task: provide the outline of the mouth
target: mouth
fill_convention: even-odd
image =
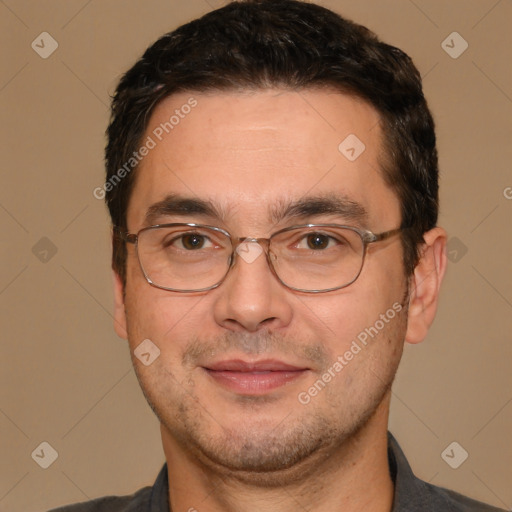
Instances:
[[[309,369],[305,367],[300,367],[292,365],[276,360],[269,360],[250,362],[239,360],[227,360],[206,365],[202,367],[215,382],[225,388],[233,392],[244,395],[262,395],[285,385],[302,377]]]

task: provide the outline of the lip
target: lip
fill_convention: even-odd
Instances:
[[[283,372],[305,370],[308,368],[293,366],[295,365],[288,364],[281,361],[272,359],[250,362],[237,359],[225,360],[203,366],[208,370],[217,371],[250,372],[258,372],[269,371],[274,372],[285,371]]]
[[[288,364],[278,360],[266,360],[250,362],[237,359],[238,360],[228,360],[212,363],[202,367],[214,381],[223,387],[238,394],[247,395],[262,395],[279,388],[303,376],[309,369]]]

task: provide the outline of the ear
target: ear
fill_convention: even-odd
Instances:
[[[423,237],[425,241],[421,249],[421,257],[409,281],[410,291],[408,314],[408,323],[405,340],[410,343],[419,343],[424,340],[436,314],[441,283],[445,273],[447,260],[446,255],[446,246],[447,236],[444,229],[437,227],[425,233]]]
[[[114,295],[114,327],[118,336],[124,339],[128,338],[127,334],[125,305],[124,302],[124,287],[120,277],[116,271],[112,271]]]

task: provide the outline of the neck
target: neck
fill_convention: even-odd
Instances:
[[[387,454],[387,426],[390,396],[388,394],[375,413],[361,429],[341,445],[318,451],[298,467],[291,468],[279,474],[265,475],[237,474],[208,464],[181,446],[163,426],[161,430],[169,477],[169,499],[171,511],[210,512],[295,512],[302,509],[312,512],[331,511],[355,512],[362,510],[369,512],[391,512],[393,497],[393,483],[390,476]]]

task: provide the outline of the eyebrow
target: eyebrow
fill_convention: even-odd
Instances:
[[[270,208],[268,217],[269,221],[275,224],[301,218],[309,218],[324,215],[332,215],[341,217],[345,220],[358,223],[364,225],[368,219],[368,212],[361,204],[350,199],[343,195],[331,193],[326,194],[303,197],[295,201],[287,201],[281,198],[275,205]],[[145,214],[145,221],[147,225],[154,225],[160,218],[168,216],[196,216],[207,217],[219,220],[226,221],[228,212],[224,209],[207,200],[174,194],[170,194],[160,201],[150,206]]]
[[[287,220],[304,217],[313,217],[323,215],[333,215],[341,217],[346,220],[363,224],[368,220],[368,213],[364,206],[342,195],[332,193],[320,195],[303,197],[296,201],[287,203],[282,201],[276,206],[270,210],[270,220],[276,224]]]
[[[170,194],[161,201],[155,203],[148,208],[145,217],[145,222],[149,225],[154,224],[159,218],[167,216],[187,216],[196,215],[221,219],[226,218],[226,212],[218,208],[210,201],[191,197],[187,197],[177,194]]]

